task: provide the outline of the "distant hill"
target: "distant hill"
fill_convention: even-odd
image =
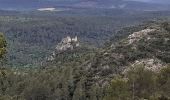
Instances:
[[[138,1],[118,0],[0,0],[0,9],[11,10],[33,10],[45,7],[56,7],[56,8],[60,7],[69,8],[69,7],[76,8],[107,8],[111,9],[118,8],[123,9],[140,10],[170,10],[169,3],[161,3],[157,1],[157,3],[155,2],[142,2]]]

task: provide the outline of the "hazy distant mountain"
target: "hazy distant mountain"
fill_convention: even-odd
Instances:
[[[138,1],[142,2],[155,3],[164,4],[168,4],[166,3],[170,4],[170,0],[125,0],[128,1]]]
[[[161,4],[154,2],[141,2],[141,0],[134,0],[136,1],[130,0],[79,0],[81,1],[77,3],[72,6],[81,7],[85,7],[89,8],[90,7],[95,8],[93,7],[98,8],[115,8],[128,9],[143,10],[165,10],[169,9],[169,5],[165,4]]]
[[[116,8],[127,9],[144,10],[165,10],[169,9],[169,5],[168,5],[169,1],[167,0],[165,0],[165,2],[160,1],[162,0],[154,0],[156,1],[150,0],[0,0],[0,9],[4,9],[19,10],[25,10],[36,9],[46,7],[67,7],[84,8]],[[167,1],[168,3],[166,3]]]

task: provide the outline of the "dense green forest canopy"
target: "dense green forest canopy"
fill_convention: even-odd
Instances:
[[[108,2],[101,0],[75,0],[80,3],[80,4],[71,6],[67,10],[67,7],[61,11],[59,8],[55,11],[44,11],[32,10],[22,11],[28,7],[27,3],[32,1],[32,0],[25,2],[22,0],[17,0],[23,2],[21,6],[26,6],[20,11],[10,11],[0,10],[0,91],[0,100],[170,100],[170,11],[161,11],[162,7],[169,10],[169,6],[165,4],[163,5],[142,3],[137,1],[121,0],[107,0]],[[79,6],[81,6],[81,2],[88,6],[93,1],[92,5],[96,5],[95,7],[85,8]],[[118,7],[112,5],[113,1]],[[12,0],[1,0],[7,2]],[[123,5],[126,1],[128,4]],[[5,6],[2,2],[2,7]],[[101,5],[105,5],[102,8]]]
[[[102,48],[98,49],[77,48],[73,50],[64,52],[57,55],[52,64],[48,63],[45,67],[41,68],[36,68],[32,69],[28,68],[0,68],[0,81],[1,85],[0,90],[0,99],[5,100],[71,100],[141,100],[145,99],[152,100],[169,100],[170,98],[169,90],[170,84],[170,65],[169,67],[170,55],[169,53],[170,49],[170,22],[166,21],[167,22],[152,22],[138,26],[128,27],[121,30],[117,40],[110,39],[109,44]],[[133,44],[127,45],[129,35],[135,32],[141,32],[141,30],[145,30],[147,28],[157,29],[145,35],[150,39],[141,36],[141,40],[137,41]],[[156,62],[151,63],[154,66],[147,67],[147,63],[132,64],[135,60],[139,61],[143,59],[151,59],[155,59]],[[157,71],[150,69],[150,67],[156,66],[162,68]],[[132,46],[136,46],[135,50]]]
[[[83,43],[89,45],[97,46],[97,47],[101,46],[112,36],[117,36],[117,31],[123,27],[131,25],[135,25],[144,21],[151,20],[158,18],[170,16],[168,11],[148,12],[126,11],[119,9],[111,10],[103,9],[99,10],[93,9],[87,10],[79,9],[68,12],[40,12],[36,11],[32,12],[28,12],[6,11],[0,11],[0,30],[5,34],[8,44],[8,52],[7,56],[8,60],[7,65],[16,67],[23,66],[28,67],[35,66],[39,66],[39,63],[46,59],[47,56],[51,54],[58,42],[63,38],[67,36],[78,36],[79,40]]]

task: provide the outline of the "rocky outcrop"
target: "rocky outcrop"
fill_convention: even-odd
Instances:
[[[80,44],[78,40],[78,37],[76,36],[72,38],[73,37],[67,36],[65,39],[64,37],[60,43],[58,43],[58,44],[55,49],[55,50],[49,58],[48,56],[48,61],[50,61],[54,60],[57,55],[64,52],[69,50],[73,50],[78,47],[80,46]]]
[[[155,58],[151,58],[149,59],[148,57],[147,59],[143,59],[137,60],[129,65],[129,67],[126,67],[128,68],[123,71],[124,74],[130,70],[131,68],[140,67],[141,66],[148,70],[150,70],[154,72],[159,72],[161,69],[166,67],[168,65],[164,63],[160,60]]]
[[[132,28],[125,31],[126,32],[131,34],[126,37],[123,38],[119,41],[115,43],[113,42],[108,47],[103,49],[94,57],[92,61],[90,61],[84,66],[82,67],[86,67],[86,69],[90,76],[88,78],[95,81],[95,83],[99,83],[99,84],[103,85],[113,78],[117,75],[120,74],[125,74],[131,68],[141,66],[148,70],[150,70],[154,72],[159,72],[160,70],[168,65],[170,56],[169,50],[170,46],[169,44],[170,42],[170,32],[165,29],[160,25],[150,25],[152,26],[147,26],[137,31]]]
[[[137,42],[144,37],[148,35],[148,33],[150,33],[156,31],[156,29],[145,29],[138,32],[135,32],[132,34],[128,36],[128,43],[129,45],[135,42]],[[147,37],[148,39],[151,37]]]
[[[73,38],[72,38],[69,36],[68,36],[62,40],[56,47],[56,51],[58,52],[62,52],[68,50],[72,50],[77,47],[79,47],[79,44],[77,36]]]

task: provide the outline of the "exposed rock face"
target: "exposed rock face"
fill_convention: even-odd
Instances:
[[[61,42],[56,46],[55,50],[52,55],[52,57],[51,55],[48,59],[48,61],[50,61],[54,60],[57,54],[64,52],[68,50],[72,50],[80,46],[80,44],[78,40],[78,37],[76,36],[73,38],[72,38],[69,36],[65,37],[67,38],[63,38]]]
[[[128,65],[132,67],[143,66],[145,69],[153,71],[154,72],[159,72],[162,68],[166,67],[166,64],[161,61],[157,59],[151,58],[152,59],[147,58],[149,59],[145,59],[137,60],[130,65]],[[128,69],[125,69],[123,73],[125,73],[131,68],[126,68]]]
[[[70,49],[71,50],[72,50],[77,47],[79,46],[79,44],[77,36],[73,38],[72,38],[69,36],[68,36],[62,40],[56,47],[56,51],[59,52],[65,51]]]
[[[128,36],[128,41],[129,43],[127,44],[133,44],[131,43],[137,42],[149,33],[156,31],[156,29],[145,29],[138,32],[135,32],[132,34]],[[146,37],[149,39],[151,37]]]

